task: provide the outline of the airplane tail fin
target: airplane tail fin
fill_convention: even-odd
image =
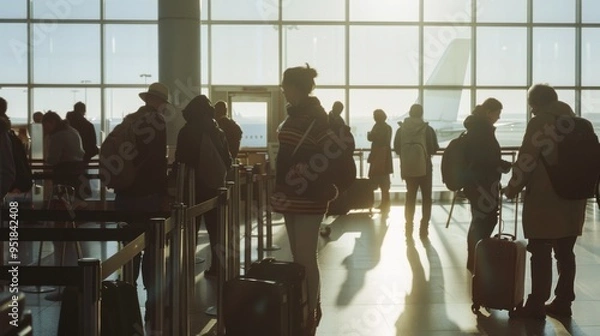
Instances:
[[[470,39],[464,38],[456,38],[449,44],[426,83],[426,86],[447,85],[463,85],[469,59],[470,55]],[[461,89],[455,90],[425,90],[425,104],[426,120],[454,121],[457,119],[462,93]]]

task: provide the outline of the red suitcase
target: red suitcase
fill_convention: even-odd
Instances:
[[[475,250],[474,270],[472,282],[473,313],[477,314],[481,306],[488,308],[513,311],[518,306],[522,305],[524,298],[524,289],[526,242],[517,240],[518,197],[515,201],[515,227],[514,234],[503,233],[502,216],[502,195],[500,199],[499,224],[499,233],[492,237],[480,240],[477,244]]]

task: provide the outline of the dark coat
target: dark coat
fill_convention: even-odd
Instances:
[[[368,140],[371,141],[371,153],[368,160],[370,164],[369,171],[369,177],[393,174],[393,165],[391,151],[392,127],[383,121],[375,124],[368,135]],[[379,150],[381,154],[373,155],[374,151],[378,151]],[[374,171],[373,167],[382,167],[382,169],[378,169]]]
[[[78,131],[81,138],[84,152],[84,162],[89,162],[91,158],[97,155],[99,151],[97,144],[96,132],[94,127],[92,123],[85,118],[83,114],[72,111],[67,113],[66,118],[69,121],[70,125]]]
[[[574,115],[572,109],[566,104],[562,102],[557,102],[536,110],[536,116],[529,121],[518,156],[508,188],[508,193],[513,195],[525,188],[525,194],[523,202],[523,216],[522,221],[525,238],[542,239],[557,239],[572,236],[581,235],[585,217],[586,200],[566,200],[557,195],[553,188],[545,166],[541,161],[542,152],[549,150],[549,157],[556,155],[556,146],[545,146],[547,142],[551,143],[551,135],[546,132],[554,126],[555,118],[562,115]]]
[[[500,146],[495,136],[495,127],[489,123],[490,122],[483,117],[471,115],[464,120],[464,125],[467,130],[467,151],[470,168],[470,184],[464,189],[468,193],[474,190],[484,191],[492,195],[498,195],[498,184],[501,178],[502,173],[506,172],[510,169],[511,163],[502,159]]]
[[[175,164],[182,163],[194,167],[200,164],[211,164],[211,162],[205,162],[201,161],[200,152],[203,135],[207,132],[220,154],[226,167],[230,167],[232,162],[225,135],[213,118],[214,111],[207,98],[201,95],[196,97],[186,106],[182,112],[186,123],[179,132],[177,140],[177,145],[175,155]],[[196,202],[206,200],[216,196],[218,192],[203,185],[201,179],[196,176]]]

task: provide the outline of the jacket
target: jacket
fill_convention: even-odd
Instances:
[[[175,153],[175,164],[183,163],[192,167],[196,167],[200,164],[207,165],[212,162],[201,162],[200,153],[203,135],[207,133],[216,147],[222,158],[226,167],[230,167],[232,160],[228,147],[225,135],[207,110],[212,109],[208,100],[205,96],[197,96],[185,107],[182,113],[186,123],[179,132],[177,140],[177,145]],[[209,188],[202,184],[201,178],[195,177],[196,202],[200,202],[211,198],[217,196],[218,192],[217,190]]]
[[[226,116],[222,116],[216,120],[220,129],[223,131],[225,136],[227,140],[228,148],[230,154],[232,158],[236,158],[239,152],[243,132],[241,128],[235,121],[231,119]]]
[[[473,190],[485,191],[491,195],[497,197],[499,191],[498,188],[502,173],[506,172],[510,169],[511,163],[501,158],[501,149],[495,135],[495,127],[488,122],[484,117],[474,115],[470,115],[465,120],[463,124],[467,130],[467,154],[470,170],[470,181],[465,190],[468,194]]]
[[[554,124],[555,118],[562,115],[574,115],[573,111],[566,103],[556,102],[535,110],[535,116],[529,122],[523,140],[516,163],[513,167],[513,173],[506,190],[508,195],[514,195],[525,188],[522,223],[525,237],[535,239],[555,239],[573,236],[581,235],[585,218],[586,200],[566,200],[557,195],[553,188],[544,164],[541,160],[542,152],[546,151],[551,156],[556,154],[556,147],[551,145],[552,135],[547,132]]]
[[[371,151],[368,162],[370,163],[368,176],[371,177],[388,175],[393,173],[393,165],[391,151],[392,128],[384,121],[376,123],[368,134],[367,140],[371,142]]]
[[[161,196],[167,195],[166,124],[162,115],[157,111],[149,106],[142,106],[131,117],[135,118],[136,120],[132,127],[135,138],[137,154],[133,160],[134,166],[139,168],[132,185],[128,188],[123,190],[119,190],[118,193],[129,197],[142,197],[157,194]]]
[[[327,114],[316,97],[308,97],[296,106],[288,105],[287,110],[288,116],[280,126],[278,136],[280,147],[276,158],[275,187],[271,200],[273,211],[283,213],[316,214],[325,214],[329,200],[337,198],[337,190],[333,183],[326,183],[320,186],[323,193],[321,200],[310,199],[303,193],[312,185],[311,182],[320,174],[310,167],[306,167],[302,163],[307,162],[322,155],[324,146],[328,138],[329,123]],[[307,134],[307,131],[314,120],[313,126]],[[306,133],[306,138],[300,143]],[[298,150],[294,153],[297,146]]]
[[[432,172],[432,164],[431,157],[439,150],[439,146],[436,133],[431,126],[421,118],[408,117],[402,122],[398,122],[399,127],[394,138],[394,152],[401,158],[403,140],[404,141],[415,141],[417,136],[422,136],[422,132],[424,132],[425,138],[426,160],[426,168],[427,172]],[[408,165],[415,164],[412,162],[401,162],[401,175],[404,180],[405,178],[402,172],[404,166],[404,169],[409,168]]]
[[[83,150],[85,152],[83,161],[84,159],[85,163],[90,161],[92,157],[96,156],[99,152],[97,144],[96,132],[94,127],[92,123],[86,119],[83,115],[77,112],[72,111],[67,113],[66,118],[69,122],[72,127],[77,130],[81,138]]]

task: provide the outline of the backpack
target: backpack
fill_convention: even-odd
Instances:
[[[542,159],[547,171],[553,188],[560,197],[570,200],[579,200],[595,197],[596,187],[600,173],[600,144],[591,123],[584,118],[568,116],[563,116],[556,119],[555,130],[557,137],[556,148],[557,154],[555,162],[549,162],[547,157],[542,154]]]
[[[135,155],[130,154],[136,152],[136,139],[133,127],[134,124],[143,117],[143,114],[134,113],[128,115],[123,119],[122,123],[116,126],[109,134],[101,146],[99,156],[99,173],[108,188],[116,190],[123,190],[133,185],[139,167],[135,167],[134,162]]]
[[[32,172],[28,157],[26,151],[25,147],[17,135],[11,129],[8,133],[11,143],[14,162],[15,168],[15,181],[10,190],[19,189],[21,192],[26,193],[30,191],[33,185],[33,181]]]
[[[427,146],[427,138],[428,126],[421,128],[419,132],[411,131],[409,135],[407,131],[402,131],[405,126],[401,126],[396,132],[394,140],[394,146],[396,153],[399,153],[400,159],[401,175],[402,179],[425,176],[427,173],[427,163],[428,159]]]
[[[330,137],[327,141],[332,141],[332,145],[329,146],[325,153],[326,157],[328,157],[330,165],[327,170],[330,177],[330,181],[337,187],[339,194],[345,191],[355,182],[357,173],[356,163],[354,159],[355,144],[355,140],[349,126],[345,125],[333,125],[329,124],[329,129],[327,132]],[[336,157],[332,154],[341,149],[341,154]]]
[[[231,168],[232,160],[227,148],[227,144],[225,136],[222,130],[218,130],[218,135],[219,143],[215,143],[212,138],[207,132],[203,132],[202,136],[201,145],[199,153],[200,157],[196,169],[196,179],[200,180],[202,184],[211,189],[217,189],[225,186],[225,181],[228,170]]]
[[[467,132],[465,131],[456,138],[450,141],[443,153],[441,163],[441,167],[442,181],[450,191],[457,191],[465,187],[469,183],[470,173],[467,145],[468,141]]]

